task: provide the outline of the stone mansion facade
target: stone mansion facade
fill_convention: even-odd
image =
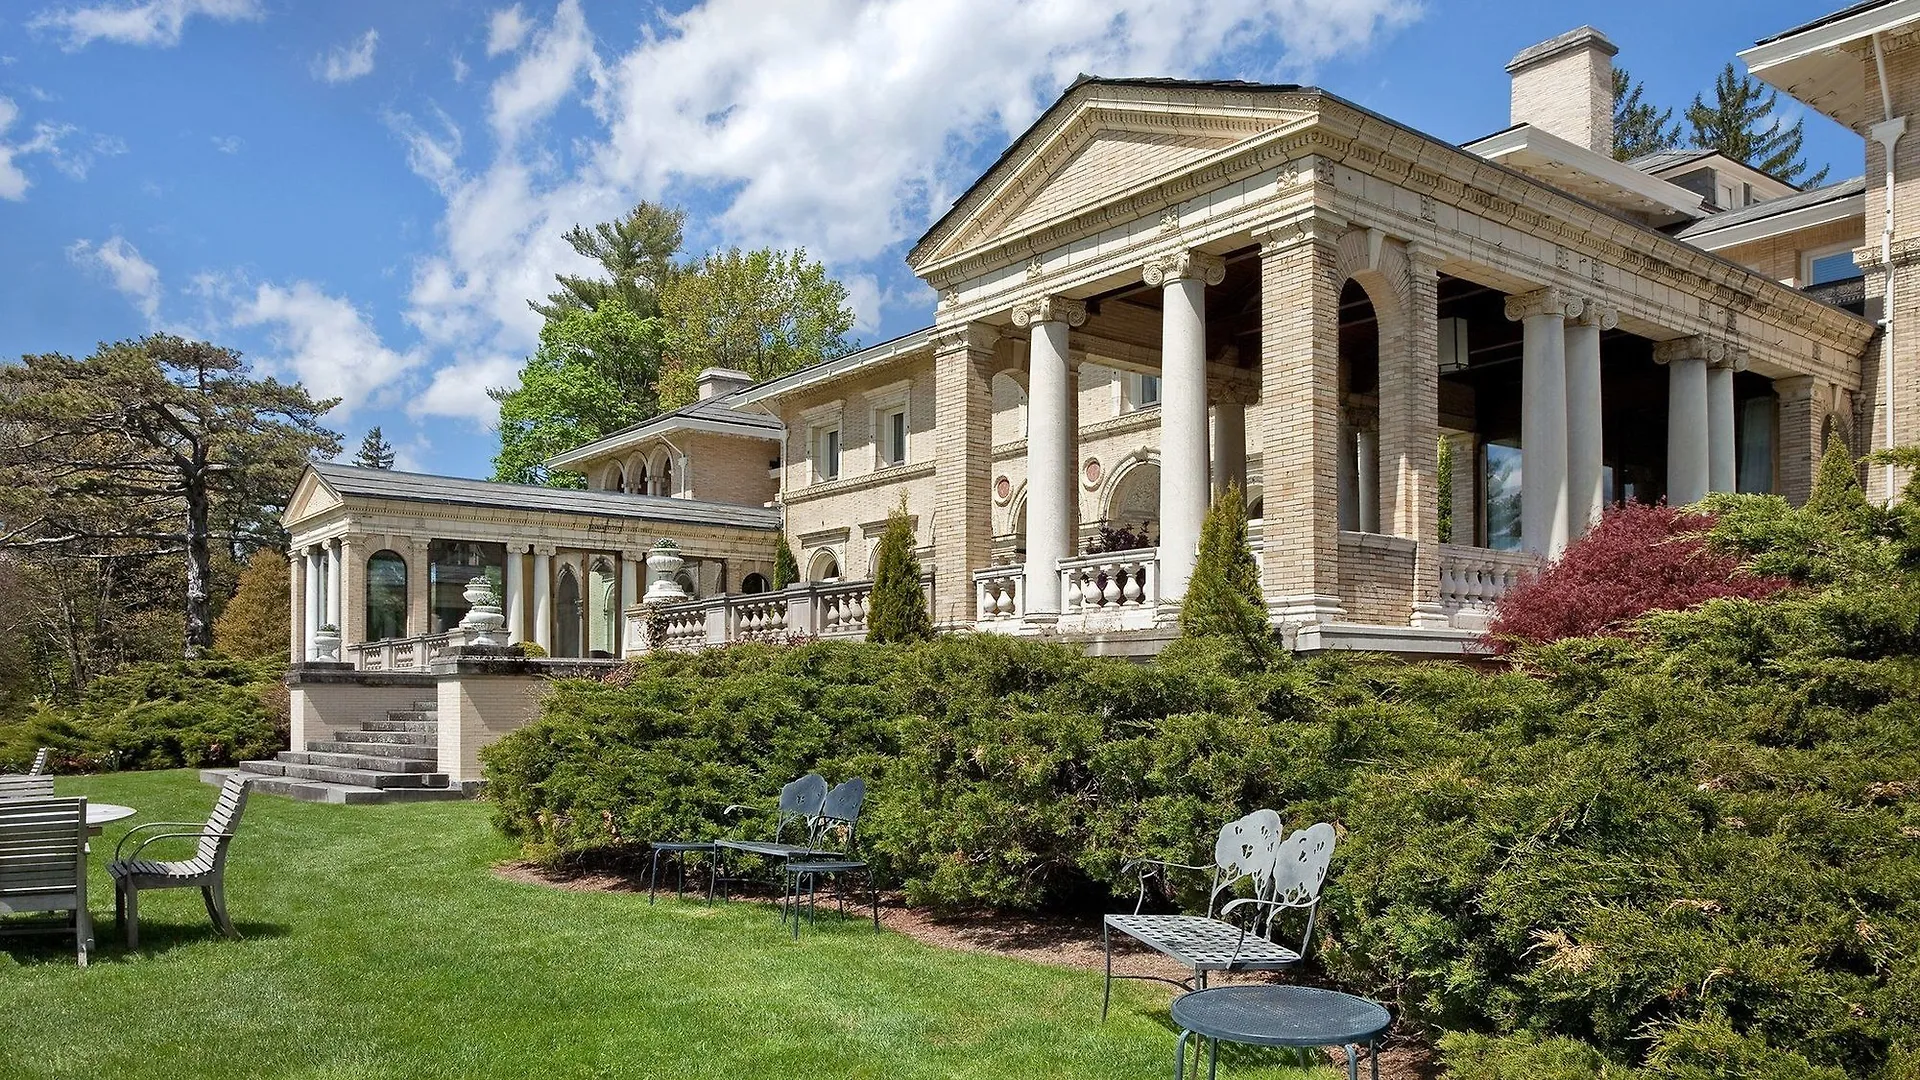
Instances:
[[[559,455],[548,464],[584,475],[587,491],[563,491],[316,464],[292,498],[294,660],[348,659],[361,669],[420,670],[459,633],[467,582],[486,573],[502,596],[507,635],[563,657],[616,657],[647,649],[640,594],[668,595],[666,646],[680,649],[751,638],[862,636],[872,548],[890,510],[904,503],[917,529],[935,620],[945,628],[1061,636],[1108,652],[1153,652],[1185,590],[1212,495],[1232,483],[1248,492],[1267,608],[1294,647],[1453,655],[1467,647],[1502,591],[1621,499],[1690,503],[1713,491],[1771,492],[1804,500],[1828,438],[1859,450],[1920,441],[1920,134],[1901,139],[1905,114],[1920,107],[1920,0],[1854,6],[1742,54],[1753,74],[1863,135],[1865,176],[1803,191],[1709,151],[1675,151],[1625,163],[1612,158],[1612,43],[1588,26],[1524,50],[1511,62],[1511,126],[1465,145],[1443,143],[1318,88],[1225,81],[1081,78],[913,246],[907,261],[939,297],[932,326],[756,385],[736,371],[703,372],[697,402]],[[803,581],[772,590],[775,535],[790,541]],[[1906,478],[1874,466],[1868,492],[1888,498]],[[677,558],[646,560],[661,539],[677,544]]]

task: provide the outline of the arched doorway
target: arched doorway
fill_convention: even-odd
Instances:
[[[1157,543],[1159,532],[1159,505],[1161,469],[1157,462],[1137,460],[1122,467],[1109,493],[1102,521],[1101,547],[1112,550],[1143,548]]]
[[[370,556],[367,562],[365,591],[366,641],[406,637],[408,568],[404,558],[393,550],[381,550]]]
[[[589,655],[596,658],[614,658],[618,651],[618,575],[611,561],[603,556],[594,560],[589,573],[589,596],[591,600],[588,633],[588,645]]]
[[[1341,289],[1339,312],[1339,378],[1341,413],[1339,472],[1339,529],[1350,531],[1379,532],[1377,481],[1378,469],[1380,322],[1372,299],[1358,280],[1348,279]]]
[[[553,656],[575,658],[582,656],[583,605],[581,588],[571,566],[562,566],[556,588],[554,642]]]

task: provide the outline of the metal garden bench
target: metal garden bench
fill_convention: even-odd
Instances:
[[[46,798],[0,802],[0,915],[22,913],[69,912],[65,925],[31,925],[7,932],[73,934],[79,966],[85,967],[93,944],[93,929],[87,901],[87,800],[83,798]]]
[[[1298,963],[1309,949],[1319,894],[1336,840],[1332,826],[1322,822],[1283,837],[1278,813],[1262,809],[1225,826],[1218,836],[1213,866],[1140,859],[1128,865],[1139,873],[1140,889],[1134,913],[1106,916],[1103,928],[1106,974],[1103,1020],[1110,1005],[1112,979],[1117,977],[1161,981],[1192,990],[1205,989],[1209,973],[1284,969]],[[1150,881],[1172,870],[1212,871],[1206,915],[1142,914]],[[1175,960],[1193,973],[1186,981],[1146,975],[1114,975],[1112,968],[1112,935],[1117,931]],[[1302,911],[1305,925],[1297,949],[1273,937],[1283,915]],[[1233,896],[1241,881],[1251,882],[1251,896]]]
[[[230,844],[246,802],[249,776],[236,773],[222,784],[214,809],[204,825],[190,822],[158,822],[143,824],[127,831],[116,847],[114,860],[107,867],[116,887],[116,918],[124,922],[128,949],[138,948],[138,892],[144,890],[199,887],[209,915],[217,929],[230,938],[238,936],[225,908],[224,873]],[[157,861],[141,857],[149,845],[168,839],[192,839],[197,842],[192,858],[178,861]],[[129,856],[121,858],[126,843],[147,829],[189,829],[143,836]]]

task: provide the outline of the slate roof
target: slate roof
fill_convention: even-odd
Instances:
[[[1894,0],[1864,0],[1864,2],[1853,4],[1807,23],[1792,28],[1756,42],[1756,45],[1763,45],[1815,29],[1869,10],[1889,4]]]
[[[714,502],[602,491],[571,490],[377,469],[323,462],[310,465],[322,481],[342,496],[551,512],[704,525],[772,530],[780,526],[780,512],[776,509]]]
[[[1652,153],[1628,160],[1625,164],[1629,167],[1645,172],[1651,172],[1707,157],[1718,152],[1712,149],[1672,149]]]
[[[1718,213],[1701,220],[1674,234],[1678,239],[1687,240],[1722,229],[1863,194],[1865,190],[1865,177],[1861,176],[1818,188],[1775,199],[1760,202],[1735,210]]]

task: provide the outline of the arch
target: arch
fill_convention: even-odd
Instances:
[[[606,466],[600,478],[600,486],[602,490],[618,492],[624,492],[626,479],[624,467],[617,461]]]
[[[582,633],[584,621],[584,612],[580,585],[570,564],[562,564],[555,587],[553,655],[557,657],[580,657],[582,653]]]
[[[809,558],[807,565],[807,580],[814,583],[837,581],[841,575],[840,561],[836,553],[831,548],[822,548],[814,552]]]
[[[603,556],[594,559],[589,570],[587,655],[597,658],[612,658],[618,655],[618,571],[611,560]]]
[[[365,641],[407,637],[408,567],[403,555],[388,549],[382,549],[369,556],[366,565],[365,594]]]
[[[654,450],[648,457],[647,474],[649,478],[647,494],[659,496],[669,496],[673,494],[673,472],[671,454],[663,447]]]
[[[751,595],[770,591],[771,583],[767,576],[758,572],[754,572],[746,575],[742,582],[742,593]]]
[[[1356,281],[1368,294],[1383,319],[1402,320],[1411,306],[1412,266],[1403,244],[1389,240],[1375,229],[1353,229],[1342,236],[1337,247],[1335,268],[1341,282]]]
[[[1101,518],[1109,527],[1143,529],[1154,535],[1158,533],[1159,513],[1160,462],[1157,453],[1142,450],[1128,456],[1114,468],[1101,501]]]
[[[1250,483],[1245,493],[1247,516],[1250,521],[1262,520],[1264,516],[1264,493],[1262,485],[1258,483]]]

